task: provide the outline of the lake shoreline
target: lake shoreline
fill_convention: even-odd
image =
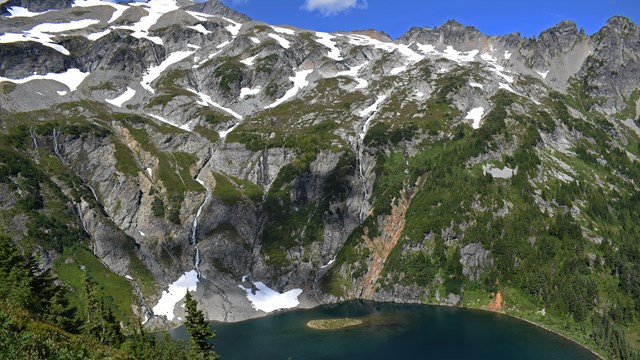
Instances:
[[[383,303],[405,305],[422,305],[449,308],[453,308],[469,310],[474,310],[499,314],[523,321],[529,324],[542,329],[571,342],[585,349],[601,360],[606,360],[606,358],[581,342],[541,323],[510,313],[501,310],[489,309],[481,307],[473,307],[457,305],[449,305],[425,303],[405,302],[379,302]],[[253,320],[291,311],[300,310],[310,310],[322,306],[333,305],[350,301],[361,301],[374,302],[376,301],[365,299],[351,299],[338,302],[318,303],[314,306],[309,303],[301,303],[301,306],[295,308],[280,310],[269,313],[264,313],[257,316],[242,320],[236,321],[214,321],[220,323],[238,323]],[[185,325],[180,323],[179,325],[170,327],[166,329],[157,329],[150,333],[158,333],[172,331]],[[209,322],[215,322],[210,320]]]
[[[560,332],[542,324],[536,322],[532,320],[528,319],[512,314],[496,310],[495,310],[457,306],[455,307],[466,309],[472,309],[496,313],[504,315],[523,321],[547,331],[552,333],[574,343],[587,350],[598,358],[602,360],[606,360],[605,358],[594,350],[585,345],[578,341]]]

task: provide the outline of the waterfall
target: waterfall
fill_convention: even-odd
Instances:
[[[197,232],[198,220],[202,213],[203,208],[208,201],[211,194],[209,189],[205,185],[203,181],[196,179],[202,186],[206,188],[206,195],[204,200],[198,209],[194,218],[192,225],[190,240],[191,244],[195,249],[194,266],[199,278],[200,274],[199,268],[201,259],[200,258],[200,254],[197,241]]]
[[[35,150],[37,156],[38,152],[38,147],[36,137],[36,135],[33,129],[34,128],[30,128],[29,130],[31,138],[32,138],[33,143],[34,147],[34,152]]]
[[[361,181],[363,192],[363,201],[360,207],[359,218],[361,224],[364,221],[365,215],[365,205],[368,199],[369,195],[367,191],[367,185],[362,161],[364,146],[364,140],[368,131],[371,122],[377,114],[380,106],[387,96],[388,95],[378,95],[377,100],[370,106],[364,109],[360,112],[360,116],[367,117],[362,126],[362,128],[358,135],[356,146],[358,169],[358,175]]]
[[[77,209],[80,221],[85,232],[90,236],[90,234],[88,230],[84,221],[84,219],[81,207],[81,203],[78,203],[77,205]]]
[[[66,162],[62,157],[59,151],[58,139],[60,135],[60,130],[57,131],[57,133],[55,127],[53,130],[53,150],[56,156],[60,159],[62,163],[66,165],[67,164]]]

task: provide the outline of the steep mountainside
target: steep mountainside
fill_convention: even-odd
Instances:
[[[3,5],[0,20],[0,203],[2,228],[73,287],[78,273],[93,268],[102,287],[123,294],[112,299],[122,318],[134,311],[155,327],[181,322],[180,301],[186,288],[192,288],[210,319],[236,321],[263,314],[252,289],[284,307],[305,306],[353,298],[489,307],[570,323],[588,324],[594,311],[608,312],[616,322],[629,326],[632,340],[640,304],[640,266],[638,262],[640,155],[640,28],[624,17],[615,17],[591,37],[566,20],[532,39],[513,34],[496,38],[451,20],[436,28],[414,28],[394,41],[374,30],[331,34],[256,22],[216,1],[152,0],[146,3],[114,4],[99,0],[33,2],[11,0]]]

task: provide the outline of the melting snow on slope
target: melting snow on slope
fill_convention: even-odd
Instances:
[[[280,45],[282,47],[286,49],[290,48],[290,42],[282,37],[276,34],[268,34],[268,36],[276,40]]]
[[[337,61],[343,60],[340,50],[336,45],[335,41],[332,39],[335,39],[335,36],[328,33],[316,32],[317,37],[316,42],[321,44],[330,49],[329,50],[327,57]]]
[[[122,5],[112,2],[101,0],[76,0],[72,6],[73,7],[83,7],[104,6],[108,6],[114,8],[115,10],[112,15],[112,17],[108,21],[108,23],[111,23],[119,18],[129,7],[124,5]]]
[[[12,7],[7,8],[7,11],[11,14],[6,18],[21,17],[32,17],[40,15],[45,13],[49,11],[41,12],[32,12],[27,9],[23,7],[14,6]]]
[[[447,46],[444,52],[443,57],[457,63],[468,62],[474,61],[475,56],[479,53],[478,49],[467,52],[460,52],[456,50],[451,46]]]
[[[239,23],[227,18],[223,17],[221,18],[231,23],[232,24],[226,27],[226,29],[231,33],[234,38],[238,36],[239,33],[242,26],[243,25]]]
[[[31,41],[41,43],[42,45],[50,47],[66,55],[70,54],[68,50],[53,41],[54,36],[53,34],[68,31],[82,29],[100,22],[99,20],[91,19],[85,19],[63,23],[43,23],[36,26],[29,30],[18,33],[7,33],[0,35],[0,43],[10,43]]]
[[[23,84],[35,80],[51,80],[56,81],[65,85],[69,88],[71,92],[75,91],[78,87],[90,73],[84,73],[77,69],[70,69],[63,73],[49,73],[45,75],[40,75],[34,74],[28,77],[21,79],[13,79],[2,77],[0,77],[0,82],[6,81],[18,84]]]
[[[131,99],[132,99],[136,92],[135,90],[130,88],[131,87],[127,87],[127,89],[124,93],[117,97],[113,99],[105,99],[105,101],[113,105],[118,107],[122,107],[123,104]]]
[[[177,303],[185,297],[187,291],[196,291],[198,282],[197,272],[194,270],[186,273],[173,283],[169,285],[168,290],[164,291],[156,306],[154,306],[152,310],[156,316],[166,316],[169,321],[173,321],[174,317],[174,309]]]
[[[259,56],[257,55],[251,57],[240,61],[242,63],[248,66],[253,66],[255,62],[255,59]]]
[[[385,97],[384,95],[380,95],[376,101],[370,106],[362,110],[359,115],[362,117],[367,116],[373,113],[377,110],[379,105],[384,101]]]
[[[349,39],[349,43],[358,46],[372,46],[378,49],[381,49],[390,53],[396,51],[402,55],[405,59],[404,64],[392,70],[392,75],[396,75],[405,71],[409,65],[415,64],[424,58],[424,56],[412,50],[406,45],[380,41],[364,35],[355,34],[344,35]]]
[[[406,71],[407,67],[406,65],[404,66],[402,66],[394,68],[390,71],[390,75],[397,75],[405,71]]]
[[[250,288],[246,288],[241,285],[238,286],[246,292],[248,300],[251,302],[256,311],[261,311],[268,313],[282,309],[288,309],[297,307],[299,304],[298,296],[304,291],[301,289],[293,289],[283,293],[280,293],[270,288],[261,282],[253,282],[253,283],[257,289],[255,292]]]
[[[468,84],[472,87],[481,88],[479,89],[484,89],[482,84],[471,82]]]
[[[86,36],[89,40],[94,41],[95,41],[107,35],[111,32],[111,29],[106,29],[106,30],[90,34]]]
[[[194,53],[196,51],[179,51],[170,54],[160,65],[150,67],[145,75],[143,75],[143,79],[141,82],[142,87],[151,92],[151,93],[155,93],[153,88],[149,85],[157,78],[170,66],[183,60]]]
[[[385,100],[386,96],[384,95],[379,95],[377,100],[370,106],[361,111],[359,115],[362,117],[369,116],[365,122],[362,130],[359,135],[361,140],[364,139],[368,131],[371,122],[381,103]]]
[[[261,92],[261,87],[258,87],[254,89],[248,88],[242,88],[239,97],[239,99],[243,99],[248,96],[256,95]]]
[[[265,108],[274,108],[288,100],[294,97],[302,88],[306,87],[310,83],[306,79],[307,76],[313,72],[313,69],[309,70],[303,70],[296,72],[294,76],[288,79],[294,83],[293,88],[289,89],[285,94],[285,95]]]
[[[548,75],[549,71],[542,72],[538,71],[535,72],[537,73],[544,79],[546,79],[547,75]]]
[[[360,65],[356,66],[353,67],[348,70],[340,72],[337,73],[336,76],[346,76],[354,78],[358,83],[354,90],[360,89],[368,87],[368,81],[364,79],[360,78],[357,77],[362,68],[363,68],[368,65],[368,62],[367,62]]]
[[[119,26],[115,28],[134,31],[130,34],[138,39],[145,38],[159,45],[163,44],[162,39],[155,36],[149,36],[149,29],[166,13],[179,9],[179,8],[175,0],[150,0],[145,3],[130,3],[131,6],[141,6],[149,13],[133,25]]]
[[[511,58],[512,53],[508,52],[510,51],[505,51],[504,53],[504,57],[507,61],[508,60]]]
[[[192,89],[187,88],[186,91],[187,90],[191,92],[200,97],[200,101],[196,103],[203,106],[212,106],[228,113],[234,117],[239,120],[242,120],[242,116],[239,114],[228,108],[222,106],[216,103],[212,100],[210,96]]]
[[[205,35],[209,34],[213,33],[212,32],[208,30],[201,24],[198,24],[194,26],[186,26],[196,31]]]
[[[147,113],[147,115],[157,120],[170,125],[177,128],[190,132],[192,131],[191,126],[192,121],[184,125],[179,125],[160,116],[149,113]]]
[[[279,33],[287,34],[288,35],[294,35],[295,33],[295,31],[291,29],[275,26],[270,26],[273,30]]]
[[[250,37],[250,40],[255,44],[260,44],[260,40],[258,38],[254,37]]]
[[[208,18],[213,17],[213,15],[192,11],[187,11],[185,12],[194,17],[199,21],[208,21]]]
[[[472,127],[473,129],[477,129],[480,127],[480,123],[481,119],[484,114],[484,108],[482,107],[478,107],[471,110],[470,110],[468,114],[466,115],[465,119],[469,120],[473,120]]]

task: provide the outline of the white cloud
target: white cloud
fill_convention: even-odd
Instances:
[[[302,8],[308,11],[318,11],[326,16],[334,15],[338,13],[346,11],[353,8],[361,8],[363,9],[367,7],[367,0],[306,0]]]

